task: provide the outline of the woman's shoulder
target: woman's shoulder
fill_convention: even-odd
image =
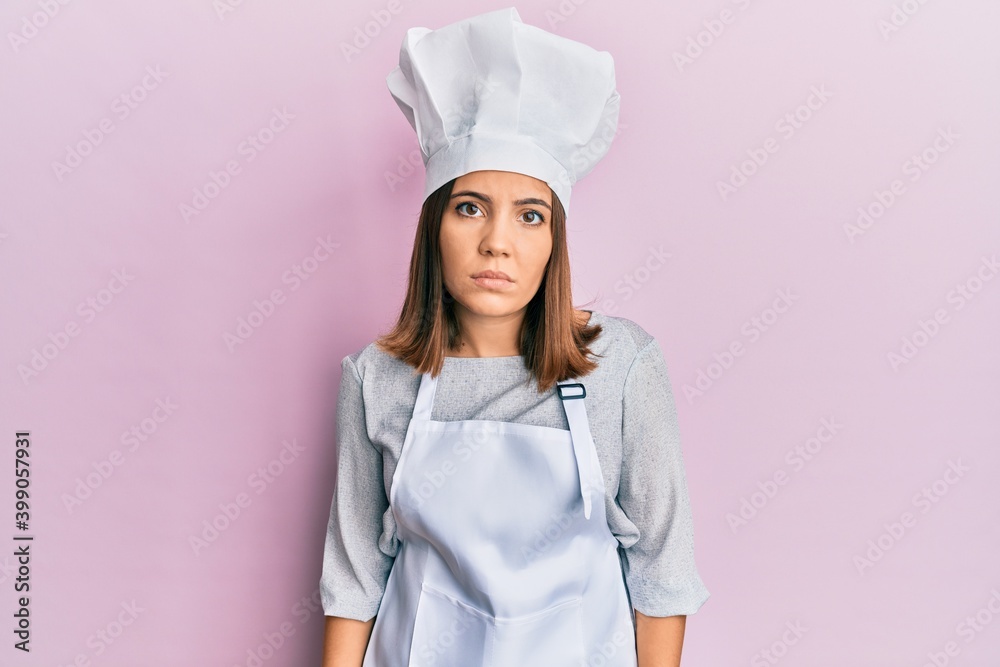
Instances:
[[[401,379],[417,377],[413,367],[387,352],[374,340],[352,354],[346,356],[343,360],[344,370],[347,371],[349,367],[353,367],[362,381],[368,378],[374,378],[387,379],[390,384],[398,385]]]
[[[622,316],[616,316],[598,311],[594,311],[589,323],[602,325],[602,333],[598,340],[601,342],[602,347],[615,349],[626,353],[631,352],[632,357],[654,340],[654,336],[636,321]]]

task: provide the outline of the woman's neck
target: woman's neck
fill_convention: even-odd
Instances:
[[[447,351],[446,357],[473,358],[485,358],[521,356],[517,343],[525,311],[507,317],[483,317],[469,313],[457,314],[462,333],[460,337],[458,348]],[[577,310],[575,312],[579,325],[588,323],[592,313],[587,311]]]

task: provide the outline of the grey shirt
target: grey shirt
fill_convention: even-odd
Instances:
[[[599,367],[579,380],[586,385],[585,404],[606,487],[605,504],[609,528],[619,543],[619,555],[632,607],[649,616],[689,615],[697,611],[709,597],[694,561],[693,527],[673,392],[658,341],[632,320],[593,312],[590,322],[602,325],[603,331],[591,347]],[[371,344],[343,359],[336,428],[338,448],[337,475],[328,525],[320,586],[324,615],[369,620],[377,613],[399,543],[388,499],[392,480],[421,380],[413,368]],[[555,388],[541,395],[521,356],[480,358],[446,357],[438,383],[431,419],[439,421],[492,420],[570,429]]]

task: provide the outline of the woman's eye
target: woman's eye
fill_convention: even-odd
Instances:
[[[463,211],[464,207],[471,207],[477,211],[479,211],[479,207],[475,203],[471,202],[464,202],[459,204],[456,208],[458,212],[469,217],[478,217]]]
[[[535,211],[529,211],[524,214],[527,216],[532,216],[532,219],[525,221],[532,225],[536,225],[540,224],[544,221],[544,217]]]

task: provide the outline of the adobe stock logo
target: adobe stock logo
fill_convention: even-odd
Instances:
[[[769,162],[770,156],[777,153],[782,146],[781,140],[769,135],[756,147],[749,148],[745,151],[747,158],[730,166],[730,176],[726,181],[718,180],[715,185],[722,202],[726,201],[742,187]],[[774,129],[786,142],[796,135],[833,96],[824,84],[810,86],[810,91],[804,102],[777,119],[774,124]]]
[[[738,509],[727,513],[725,518],[734,535],[739,529],[748,525],[778,494],[782,488],[800,471],[820,454],[826,446],[833,442],[837,434],[844,429],[844,425],[836,421],[835,417],[823,417],[813,436],[787,450],[784,459],[790,470],[778,468],[769,477],[757,482],[757,490],[746,496],[741,497]]]
[[[53,160],[51,164],[52,171],[59,183],[63,182],[67,176],[83,165],[88,157],[94,154],[103,143],[106,137],[118,129],[115,120],[121,123],[131,116],[160,86],[169,74],[156,65],[146,67],[140,81],[130,88],[113,99],[109,106],[110,114],[103,117],[95,123],[93,127],[87,127],[82,132],[82,137],[75,142],[65,145],[63,161]]]
[[[240,491],[232,498],[218,504],[219,509],[212,517],[203,520],[196,533],[189,534],[188,543],[196,557],[214,543],[241,518],[252,505],[254,499],[247,491]],[[305,450],[294,437],[290,441],[286,439],[282,441],[282,450],[264,466],[259,467],[247,477],[246,485],[253,489],[257,497],[266,492],[288,468],[296,462]]]
[[[15,54],[19,52],[21,48],[27,45],[29,41],[38,35],[40,30],[49,25],[50,21],[62,11],[62,6],[68,5],[71,0],[38,0],[37,4],[41,11],[36,11],[29,16],[22,16],[20,30],[16,33],[12,31],[7,32],[8,41]]]
[[[853,244],[879,222],[909,190],[906,182],[900,178],[895,178],[883,189],[877,188],[872,191],[872,197],[866,204],[857,207],[855,221],[843,223],[843,230],[848,241]],[[959,137],[950,124],[947,128],[939,127],[935,136],[923,149],[910,155],[900,166],[900,170],[910,183],[915,183],[921,179],[941,157],[953,147]]]
[[[951,314],[947,307],[937,307],[932,314],[918,320],[914,329],[900,338],[899,347],[886,353],[886,361],[893,372],[898,372],[901,366],[911,363],[922,350],[932,343],[941,332],[951,321]],[[994,253],[989,257],[983,256],[978,267],[962,281],[957,283],[946,294],[945,301],[955,306],[951,310],[956,312],[961,310],[979,294],[984,288],[1000,271],[1000,263]]]
[[[853,562],[858,574],[862,576],[877,563],[916,526],[919,517],[908,511],[903,511],[894,522],[883,523],[884,531],[874,539],[868,540],[866,550],[861,554],[854,556]],[[913,506],[919,509],[922,515],[928,512],[947,495],[951,488],[959,483],[971,469],[962,463],[961,459],[948,461],[948,466],[939,478],[924,487],[912,496],[911,502]]]
[[[76,477],[72,492],[64,492],[60,498],[68,513],[72,514],[113,476],[118,468],[131,458],[124,450],[115,448],[105,457],[91,463],[92,470],[81,476]],[[161,428],[170,418],[179,407],[168,395],[166,398],[156,398],[154,407],[138,421],[122,432],[119,439],[122,445],[128,445],[128,452],[135,452],[146,443],[150,442]]]
[[[138,605],[134,598],[130,602],[122,601],[119,606],[121,610],[116,613],[114,618],[100,627],[86,638],[85,644],[88,651],[79,651],[65,667],[88,667],[93,664],[92,659],[101,657],[106,651],[112,648],[114,643],[119,640],[136,621],[140,614],[144,613],[146,609]],[[57,667],[64,667],[61,661]]]
[[[220,170],[210,169],[207,177],[200,186],[193,187],[191,200],[178,203],[178,211],[184,223],[189,223],[200,214],[233,183],[234,177],[243,173],[244,165],[252,162],[285,132],[297,115],[284,108],[273,107],[270,118],[252,134],[248,134],[235,148],[235,153],[243,159],[242,164],[239,157],[231,157]]]
[[[672,54],[673,61],[679,72],[683,74],[686,68],[692,65],[725,34],[729,26],[736,22],[739,17],[731,8],[725,7],[718,12],[718,16],[702,20],[702,29],[688,38],[683,51],[674,50]],[[751,5],[753,0],[733,0],[732,4],[740,11],[746,11]]]
[[[798,643],[808,630],[800,621],[788,621],[785,625],[786,629],[779,640],[775,640],[767,647],[754,654],[750,661],[751,667],[766,667],[776,664],[788,654],[790,648]]]
[[[71,341],[85,332],[85,325],[91,324],[100,315],[108,311],[135,278],[125,266],[118,270],[113,270],[111,278],[104,287],[79,302],[75,310],[80,319],[71,318],[54,331],[50,331],[47,336],[47,341],[31,349],[30,359],[18,364],[17,369],[20,379],[26,385],[51,366],[60,355],[65,352]]]
[[[370,11],[371,20],[367,21],[361,26],[355,26],[351,42],[341,42],[339,46],[346,63],[350,63],[357,57],[371,44],[373,40],[379,37],[392,22],[396,15],[402,12],[403,8],[400,0],[389,0],[384,8]]]
[[[698,368],[695,383],[685,383],[682,387],[683,394],[690,405],[695,399],[700,398],[735,365],[737,359],[743,356],[749,348],[741,339],[735,338],[720,352],[713,353],[713,360],[704,368]],[[788,288],[776,290],[777,296],[770,305],[745,321],[740,328],[741,334],[747,338],[747,344],[755,343],[781,319],[789,310],[791,306],[799,297]]]
[[[912,18],[918,13],[927,0],[904,0],[900,3],[894,4],[888,19],[882,19],[877,22],[877,27],[884,41],[889,41],[890,38],[903,27],[907,25]]]
[[[1000,616],[1000,591],[995,587],[990,590],[991,596],[974,614],[968,614],[955,627],[954,635],[962,638],[966,645],[971,643],[996,619]],[[926,652],[927,658],[920,667],[945,667],[952,662],[951,658],[961,655],[962,648],[955,639],[949,639],[940,649]]]
[[[274,287],[264,299],[254,299],[250,311],[245,315],[239,317],[233,330],[223,332],[222,336],[228,350],[233,353],[249,339],[276,314],[278,308],[287,302],[288,294],[296,292],[307,281],[318,272],[333,255],[333,251],[340,247],[340,243],[333,242],[329,233],[326,237],[318,236],[312,251],[282,273],[280,279],[281,284],[290,286],[287,291],[281,287]]]

